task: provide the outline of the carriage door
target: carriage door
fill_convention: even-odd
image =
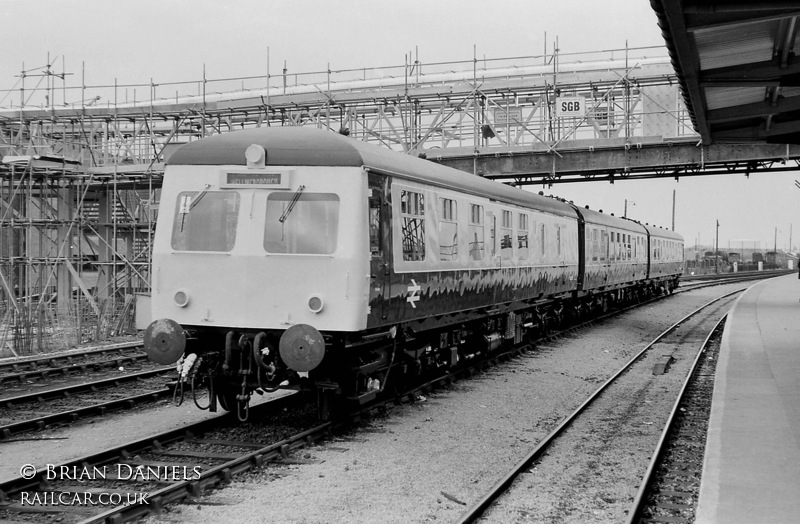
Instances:
[[[370,285],[368,327],[385,323],[389,297],[389,279],[391,270],[389,262],[391,258],[391,232],[388,181],[386,176],[368,173],[368,215],[370,259]]]

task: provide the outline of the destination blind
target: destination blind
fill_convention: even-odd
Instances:
[[[226,175],[226,184],[231,185],[253,185],[276,186],[280,186],[282,183],[282,173],[257,173],[235,172],[228,172]]]

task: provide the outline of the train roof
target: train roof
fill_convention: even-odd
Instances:
[[[657,238],[661,238],[683,242],[683,236],[673,231],[652,225],[647,225],[643,226],[647,229],[651,236]]]
[[[629,231],[645,234],[646,230],[642,224],[635,221],[617,217],[597,211],[586,208],[580,208],[579,211],[587,224],[610,226],[615,227]]]
[[[186,144],[177,150],[167,161],[167,165],[246,165],[245,150],[252,144],[262,145],[267,153],[266,166],[341,166],[364,167],[414,180],[526,206],[534,206],[538,209],[558,215],[578,218],[575,209],[564,202],[495,182],[429,161],[370,144],[329,131],[304,127],[263,127],[220,134]]]
[[[583,216],[586,223],[589,224],[611,226],[629,231],[643,233],[647,232],[652,237],[672,240],[683,241],[683,236],[670,230],[647,224],[643,224],[637,221],[617,217],[586,208],[582,208],[578,210]]]

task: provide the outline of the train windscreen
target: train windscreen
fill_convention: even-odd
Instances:
[[[264,247],[268,253],[301,254],[330,254],[334,252],[337,245],[339,214],[339,195],[328,193],[293,193],[276,192],[270,194],[267,201]]]

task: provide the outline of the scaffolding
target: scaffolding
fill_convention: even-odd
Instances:
[[[80,173],[77,165],[61,162],[39,155],[6,157],[0,169],[0,280],[0,347],[17,355],[36,353],[107,339],[132,332],[133,296],[149,291],[149,256],[155,216],[151,202],[157,201],[158,193],[152,177],[141,180],[125,180],[115,177],[109,181],[100,181]]]
[[[19,101],[15,103],[14,90],[0,90],[0,149],[21,133],[36,147],[61,150],[66,157],[79,160],[86,168],[107,168],[101,173],[156,167],[178,145],[210,135],[249,127],[272,126],[311,126],[343,132],[354,138],[411,154],[454,148],[542,146],[555,149],[569,142],[655,136],[669,138],[695,135],[681,102],[672,65],[662,46],[569,54],[557,51],[540,56],[493,59],[479,58],[474,50],[472,61],[424,63],[409,54],[402,66],[322,71],[290,74],[285,64],[280,75],[270,74],[268,57],[266,75],[210,80],[203,69],[202,78],[190,81],[125,85],[67,86],[67,74],[46,69],[47,86],[31,91],[23,81],[32,75],[23,73],[18,81]],[[585,108],[579,113],[561,114],[558,101],[566,98],[583,101]],[[60,91],[63,102],[55,103]],[[54,86],[60,78],[64,86]]]

